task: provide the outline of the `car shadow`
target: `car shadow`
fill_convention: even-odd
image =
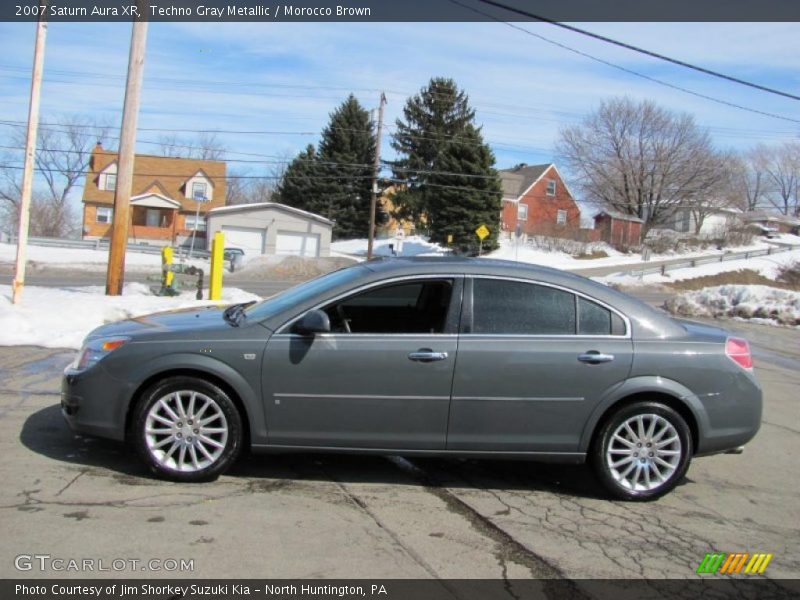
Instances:
[[[273,479],[291,481],[333,481],[339,483],[356,483],[404,485],[431,488],[494,489],[549,492],[587,498],[608,498],[587,466],[536,463],[527,461],[460,459],[428,457],[410,457],[324,453],[246,453],[228,472],[226,476],[254,481]],[[141,462],[130,447],[122,443],[72,433],[63,418],[57,404],[32,413],[22,426],[20,442],[31,451],[53,460],[80,466],[110,471],[113,475],[139,478],[153,482],[159,481]]]

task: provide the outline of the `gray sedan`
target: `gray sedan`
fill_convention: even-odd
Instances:
[[[133,443],[142,459],[160,476],[181,481],[207,481],[226,471],[245,447],[257,451],[318,451],[524,459],[575,463],[590,462],[603,485],[616,497],[639,500],[655,498],[674,488],[695,456],[737,451],[756,434],[761,421],[762,400],[747,342],[717,328],[676,320],[626,295],[589,280],[554,269],[482,259],[391,259],[372,261],[324,275],[258,303],[167,312],[105,325],[93,331],[64,375],[61,406],[66,419],[75,431]]]

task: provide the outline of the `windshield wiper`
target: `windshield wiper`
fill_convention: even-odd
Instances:
[[[243,302],[245,303],[234,304],[227,307],[223,313],[223,317],[230,325],[237,327],[241,324],[242,319],[246,316],[244,310],[249,306],[256,303],[256,301]]]

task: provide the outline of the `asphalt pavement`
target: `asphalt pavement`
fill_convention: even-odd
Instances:
[[[246,457],[227,475],[210,484],[190,485],[163,482],[150,477],[126,446],[72,434],[64,423],[58,406],[60,373],[74,353],[33,347],[0,348],[0,451],[4,457],[0,504],[0,577],[146,576],[241,577],[548,578],[691,578],[706,551],[775,553],[765,575],[770,578],[796,577],[800,570],[800,473],[795,450],[800,442],[800,417],[796,391],[800,383],[800,348],[797,331],[747,324],[727,323],[753,340],[757,374],[764,386],[766,402],[761,432],[742,454],[697,458],[681,486],[657,502],[639,504],[608,500],[587,468],[518,462],[297,454]],[[47,570],[17,571],[16,556],[33,554],[100,561],[108,568],[116,558],[137,566],[118,571],[70,572]],[[192,560],[191,573],[159,570],[140,572],[143,561]]]

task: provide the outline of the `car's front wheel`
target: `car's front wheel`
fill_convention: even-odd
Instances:
[[[683,417],[669,406],[656,402],[638,402],[620,408],[606,421],[595,440],[591,458],[597,475],[606,488],[616,497],[627,500],[649,500],[662,496],[674,488],[686,473],[693,453],[691,432]]]
[[[162,380],[145,391],[137,405],[132,424],[132,434],[137,452],[149,467],[160,476],[176,481],[191,482],[212,480],[224,472],[237,458],[242,446],[242,422],[237,408],[227,393],[219,387],[200,378],[177,376]]]

